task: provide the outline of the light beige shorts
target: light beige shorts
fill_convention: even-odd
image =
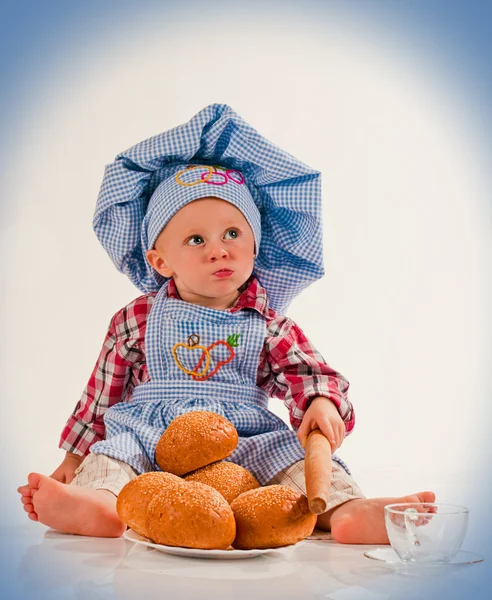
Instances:
[[[130,481],[138,475],[127,463],[99,454],[94,454],[90,453],[83,461],[75,471],[75,476],[71,483],[71,485],[95,489],[107,490],[117,496],[123,487]]]
[[[123,487],[131,480],[137,476],[136,472],[124,462],[103,455],[90,453],[76,470],[71,485],[75,485],[95,489],[107,490],[117,496]],[[365,497],[357,484],[338,463],[332,460],[332,479],[327,509],[333,508],[353,499]],[[278,473],[267,485],[282,484],[306,494],[304,467],[304,461],[301,460]]]

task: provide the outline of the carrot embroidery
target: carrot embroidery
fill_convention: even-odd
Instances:
[[[221,340],[216,341],[207,348],[208,355],[209,357],[210,350],[217,346],[222,345],[226,346],[229,350],[229,355],[227,359],[218,363],[213,371],[203,376],[200,374],[196,373],[203,361],[205,354],[202,354],[199,362],[194,370],[195,374],[191,377],[196,381],[203,381],[213,376],[224,365],[230,362],[235,356],[234,348],[238,347],[240,334],[232,334],[228,336],[227,341]]]
[[[172,350],[174,360],[179,368],[190,376],[196,381],[203,381],[213,376],[224,365],[228,363],[234,358],[235,354],[234,348],[238,347],[240,334],[232,334],[228,336],[227,341],[219,340],[206,347],[200,345],[200,336],[193,334],[189,336],[187,344],[181,342],[175,344]],[[188,350],[193,350],[197,349],[202,350],[202,354],[198,363],[192,371],[182,365],[177,355],[177,350],[180,346]],[[220,345],[226,346],[229,351],[229,356],[224,360],[218,362],[212,372],[207,373],[210,366],[211,357],[210,352],[213,348]],[[202,371],[198,372],[204,361],[206,361]]]

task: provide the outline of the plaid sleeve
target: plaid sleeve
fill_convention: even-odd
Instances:
[[[335,404],[346,426],[346,436],[354,428],[355,418],[353,407],[347,396],[349,383],[342,375],[331,368],[297,325],[287,317],[277,314],[267,325],[264,351],[260,360],[258,383],[273,398],[281,399],[289,410],[290,421],[294,429],[298,428],[311,400],[319,396],[326,397]]]
[[[84,456],[88,454],[91,446],[105,437],[104,415],[107,409],[119,402],[130,399],[134,386],[149,379],[146,365],[144,341],[147,318],[154,300],[155,294],[150,294],[140,297],[116,313],[112,319],[101,350],[93,371],[80,399],[62,432],[59,447],[71,452]]]

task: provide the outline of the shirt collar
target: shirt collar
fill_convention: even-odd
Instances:
[[[231,307],[227,311],[234,312],[247,308],[253,309],[265,316],[269,315],[270,311],[267,292],[253,274],[248,281],[242,286],[243,290],[240,295]],[[168,287],[168,297],[176,299],[181,299],[178,292],[176,285],[171,277]]]

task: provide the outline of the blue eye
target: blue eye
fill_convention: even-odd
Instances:
[[[224,239],[236,239],[239,235],[239,234],[238,230],[234,229],[231,229],[227,231],[224,237]]]
[[[193,235],[195,236],[191,236],[186,243],[187,243],[187,245],[193,246],[200,245],[202,242],[203,244],[203,238],[197,235]]]

